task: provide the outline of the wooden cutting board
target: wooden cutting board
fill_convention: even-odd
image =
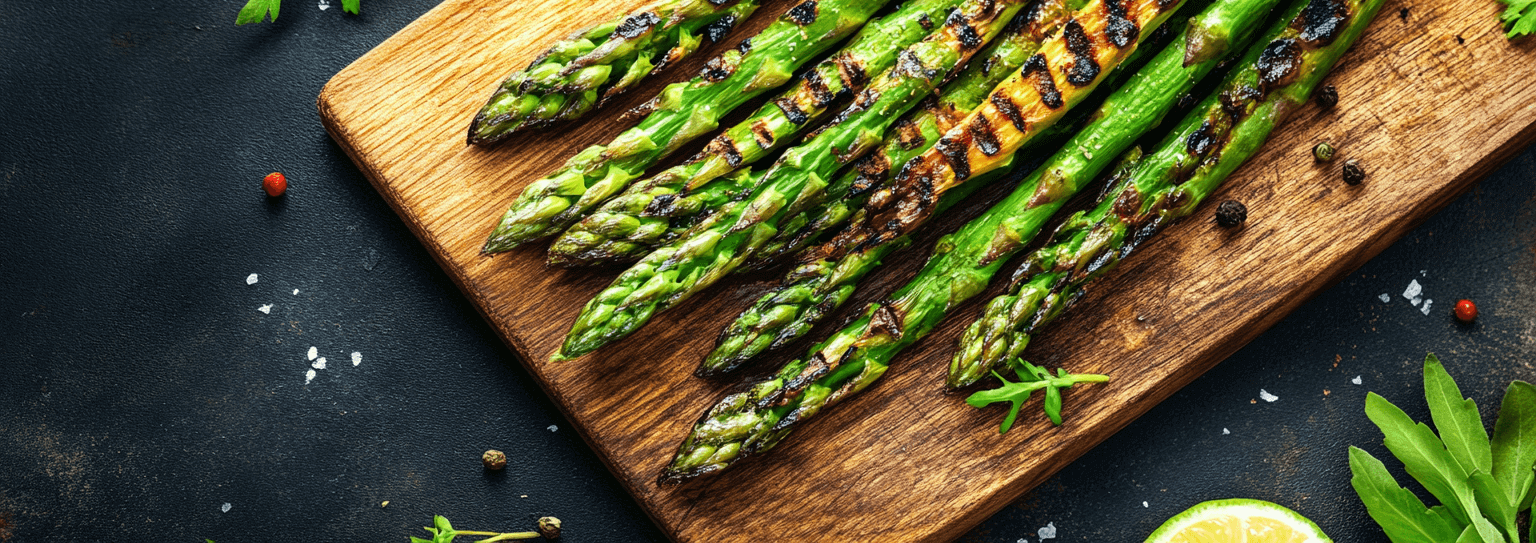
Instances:
[[[528,135],[489,150],[464,145],[467,122],[500,79],[558,37],[640,3],[635,0],[516,0],[447,0],[340,72],[324,87],[318,102],[324,125],[513,349],[611,470],[667,534],[679,541],[870,541],[942,540],[958,536],[1111,435],[1236,350],[1315,294],[1367,261],[1536,137],[1536,38],[1510,44],[1500,33],[1494,0],[1392,0],[1330,78],[1342,98],[1334,112],[1307,106],[1213,198],[1242,200],[1250,210],[1247,226],[1234,232],[1212,226],[1212,204],[1151,242],[1031,345],[1028,357],[1040,363],[1114,376],[1113,382],[1068,392],[1065,425],[1054,429],[1032,404],[1009,435],[996,434],[1001,409],[975,410],[942,390],[942,376],[957,336],[999,286],[956,311],[935,333],[898,358],[881,383],[801,428],[775,451],[716,478],[681,487],[659,487],[652,482],[698,414],[735,383],[702,381],[689,375],[721,327],[775,280],[776,274],[732,279],[663,315],[623,343],[570,363],[548,363],[579,309],[618,272],[545,268],[541,246],[488,259],[478,253],[488,230],[524,186],[587,145],[606,142],[624,128],[614,115],[654,94],[664,83],[691,75],[713,51],[702,51],[588,121],[556,132]],[[938,232],[950,231],[1005,192],[998,186],[928,228],[930,234],[869,279],[850,309],[889,291],[916,272]],[[1336,143],[1342,158],[1360,158],[1370,175],[1362,187],[1341,182],[1339,164],[1315,166],[1308,150],[1320,139]],[[725,45],[750,35],[789,6],[786,0],[773,0]]]

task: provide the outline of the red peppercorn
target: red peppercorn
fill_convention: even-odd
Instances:
[[[1476,305],[1470,300],[1463,299],[1457,302],[1454,309],[1454,315],[1460,321],[1469,323],[1473,321],[1477,318],[1478,313]]]
[[[273,172],[264,177],[262,183],[262,187],[269,197],[278,197],[285,193],[287,185],[285,176],[279,172]]]

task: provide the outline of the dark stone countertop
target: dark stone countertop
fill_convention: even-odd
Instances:
[[[428,9],[432,1],[364,0],[360,17],[342,15],[340,1],[288,0],[277,23],[234,27],[241,0],[0,4],[0,224],[0,518],[11,541],[404,541],[441,513],[468,529],[525,529],[542,513],[563,518],[569,541],[642,541],[662,538],[498,338],[320,126],[313,100],[328,77]],[[1423,353],[1435,350],[1489,418],[1509,379],[1536,380],[1536,182],[1536,153],[1529,149],[1375,259],[1308,303],[1224,363],[964,537],[962,541],[1038,542],[1037,528],[1054,524],[1058,541],[1139,541],[1166,518],[1203,499],[1261,497],[1298,509],[1340,541],[1385,542],[1349,486],[1345,448],[1353,443],[1384,457],[1378,434],[1362,413],[1365,392],[1380,392],[1420,419],[1428,416],[1418,385]],[[273,204],[258,191],[260,177],[282,170],[290,179],[289,195]],[[1457,298],[1478,300],[1483,316],[1474,327],[1457,326],[1448,313]],[[486,448],[504,449],[511,458],[507,471],[487,476],[477,458]],[[1435,305],[1426,316],[1400,295],[1415,280]],[[311,346],[329,362],[305,385]],[[1280,397],[1274,404],[1257,400],[1261,388]]]

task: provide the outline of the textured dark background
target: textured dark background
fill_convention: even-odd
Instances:
[[[234,27],[241,0],[126,2],[0,2],[0,341],[0,537],[15,541],[403,541],[440,513],[467,529],[523,529],[542,513],[564,518],[569,541],[646,541],[662,537],[576,435],[507,349],[323,130],[312,104],[329,76],[434,5],[430,0],[364,0],[362,16],[342,15],[339,0],[322,12],[314,0],[287,0],[278,23]],[[1247,497],[1275,500],[1315,519],[1338,541],[1385,542],[1348,486],[1347,444],[1386,455],[1362,410],[1365,391],[1378,391],[1420,418],[1428,416],[1418,386],[1422,355],[1435,350],[1490,419],[1505,382],[1536,379],[1532,336],[1536,328],[1536,152],[1527,150],[1463,197],[1199,380],[963,538],[967,541],[1038,542],[1037,529],[1052,523],[1059,541],[1139,541],[1166,518],[1204,499]],[[1477,299],[1484,315],[1475,327],[1457,326],[1448,315],[1455,299]],[[287,198],[269,202],[257,187],[262,174],[287,172],[291,187]],[[512,457],[505,473],[483,473],[477,455],[494,446]],[[1411,279],[1421,283],[1434,308],[1425,316],[1400,296]],[[329,362],[306,386],[311,345]],[[1255,401],[1261,388],[1281,397],[1276,403]]]

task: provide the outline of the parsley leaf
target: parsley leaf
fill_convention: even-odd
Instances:
[[[355,15],[359,14],[360,0],[342,0],[342,7],[345,12]]]
[[[1512,39],[1521,36],[1536,33],[1536,0],[1500,0],[1508,6],[1499,19],[1509,28],[1507,38]]]
[[[1054,377],[1049,371],[1017,358],[1014,362],[1015,373],[1021,381],[1011,383],[994,371],[993,375],[1004,384],[999,388],[977,392],[966,398],[966,403],[977,408],[1000,402],[1009,402],[1011,406],[1000,426],[1000,434],[1008,433],[1024,403],[1028,400],[1034,391],[1045,389],[1045,398],[1042,406],[1047,415],[1056,426],[1062,424],[1062,398],[1060,389],[1069,388],[1076,383],[1105,382],[1110,378],[1104,375],[1088,374],[1070,374],[1061,368]]]
[[[270,18],[273,22],[278,18],[280,5],[281,0],[248,0],[247,4],[241,9],[237,17],[236,24],[239,25],[262,22],[270,12]]]

